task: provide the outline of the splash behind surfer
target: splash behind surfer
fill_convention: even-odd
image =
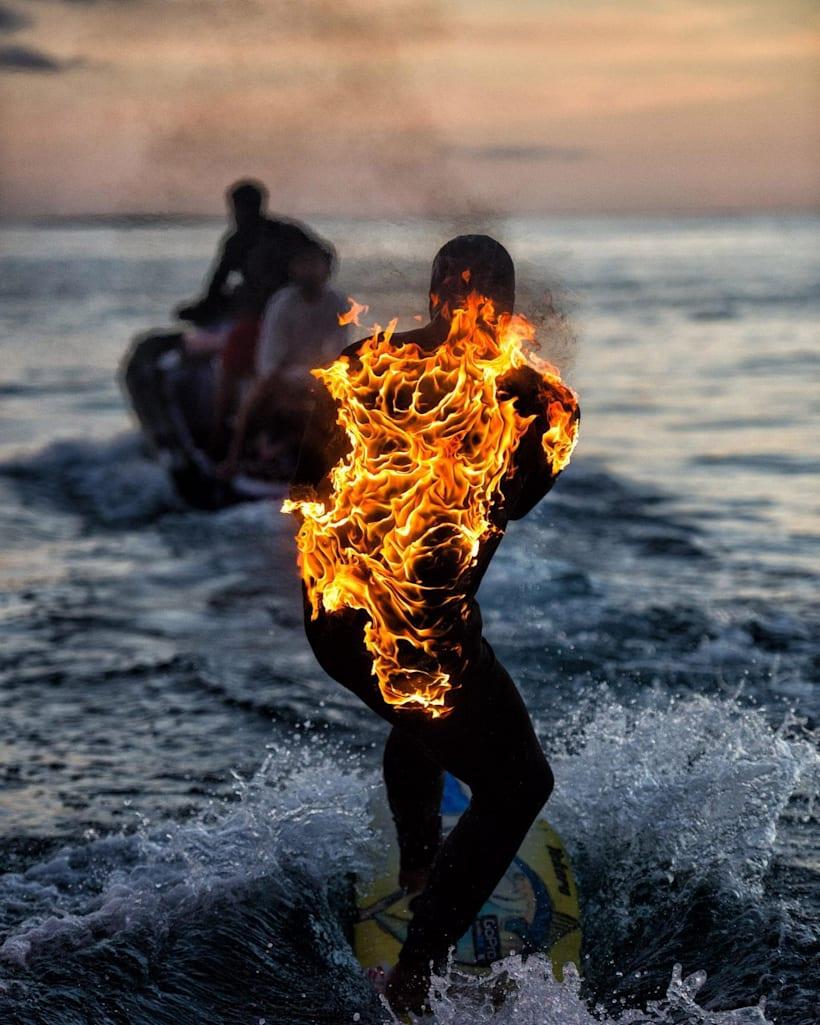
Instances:
[[[433,630],[444,639],[441,660],[453,685],[433,713],[377,680],[372,649],[372,620],[361,606],[328,608],[329,601],[313,601],[306,585],[306,633],[322,668],[392,725],[384,753],[384,777],[400,847],[400,885],[417,893],[406,942],[387,984],[387,997],[396,1012],[423,1010],[432,968],[444,964],[448,950],[469,926],[507,868],[553,788],[553,777],[517,688],[482,635],[481,614],[474,596],[509,520],[522,518],[551,488],[557,475],[542,442],[551,426],[551,410],[559,405],[575,425],[578,410],[569,388],[545,394],[543,378],[529,366],[519,365],[499,381],[499,394],[524,427],[500,461],[507,468],[492,499],[487,530],[482,533],[466,567],[453,574],[447,563],[447,546],[438,546],[444,558],[412,567],[419,601],[419,637]],[[424,327],[388,338],[390,353],[407,353],[422,366],[427,355],[450,343],[454,314],[476,294],[491,300],[497,314],[512,314],[515,294],[515,270],[507,250],[488,236],[460,236],[447,243],[434,258],[430,289],[430,322]],[[349,434],[337,424],[338,410],[328,395],[316,411],[304,441],[292,493],[296,509],[300,501],[331,502],[341,479],[331,472],[350,450]],[[442,841],[440,807],[445,769],[471,787],[471,802],[453,830]],[[424,674],[431,658],[411,654],[409,676]],[[368,341],[344,350],[352,374]],[[423,407],[429,382],[415,383],[416,404]],[[430,529],[451,530],[446,509]],[[434,611],[424,606],[428,595],[445,593]],[[369,486],[378,490],[380,479],[376,455]],[[481,327],[493,332],[495,321]]]

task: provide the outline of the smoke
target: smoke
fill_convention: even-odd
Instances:
[[[48,7],[49,27],[39,4],[32,4],[31,36],[83,68],[69,78],[63,95],[48,97],[50,130],[44,144],[54,152],[71,145],[66,162],[40,161],[31,194],[48,186],[50,201],[68,210],[106,209],[122,214],[143,210],[182,214],[221,213],[224,188],[237,177],[256,177],[269,185],[272,210],[294,216],[393,217],[433,216],[428,258],[450,234],[482,231],[505,240],[504,217],[519,204],[515,175],[506,171],[539,162],[575,165],[585,160],[586,152],[557,144],[504,144],[510,125],[484,114],[482,99],[491,90],[492,58],[488,56],[486,85],[472,98],[467,83],[477,50],[470,50],[470,68],[458,64],[466,52],[455,46],[477,30],[464,24],[457,9],[441,0],[201,0],[77,0]],[[541,307],[550,335],[563,336],[551,298],[543,300],[544,275],[537,269],[530,311]],[[27,145],[35,146],[34,118],[45,111],[44,98],[15,133],[20,158],[8,167],[16,174]],[[394,265],[384,263],[386,278],[407,262],[396,252]],[[413,273],[413,282],[426,278],[426,268]]]
[[[18,45],[0,46],[0,70],[52,74],[69,70],[82,64],[80,60],[61,60],[33,47]]]
[[[283,208],[314,212],[353,214],[479,212],[483,207],[466,182],[456,175],[451,152],[415,82],[412,53],[447,30],[440,4],[307,1],[296,5],[277,2],[245,4],[219,14],[234,42],[230,50],[218,56],[218,67],[210,74],[199,68],[190,72],[187,101],[172,110],[159,110],[152,119],[145,143],[143,173],[160,172],[167,183],[167,202],[173,206],[190,193],[191,168],[208,169],[208,178],[224,181],[249,172],[269,182],[274,202]],[[258,58],[259,38],[268,39],[269,60]]]
[[[30,26],[32,22],[29,16],[18,10],[5,4],[0,4],[0,34],[14,33]]]

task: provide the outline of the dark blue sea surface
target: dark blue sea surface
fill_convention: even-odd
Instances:
[[[818,364],[820,220],[760,217],[744,219],[522,219],[491,225],[519,260],[522,310],[539,322],[545,350],[580,393],[584,419],[579,450],[551,496],[524,521],[512,525],[480,592],[488,637],[522,689],[555,770],[557,787],[545,813],[565,839],[582,893],[585,938],[582,976],[558,985],[538,958],[503,965],[518,987],[502,1009],[490,1007],[485,985],[434,1001],[438,1025],[589,1025],[593,1022],[814,1025],[818,1018],[820,824],[815,799],[818,787]],[[380,799],[379,758],[386,729],[351,696],[323,675],[304,642],[291,522],[269,501],[207,515],[183,507],[160,468],[146,457],[114,378],[131,335],[166,323],[173,303],[195,294],[218,236],[218,225],[120,225],[5,226],[0,233],[0,614],[0,1023],[11,1025],[300,1025],[391,1020],[362,977],[344,935],[349,913],[348,872],[365,870],[385,840],[370,830],[370,803]],[[341,251],[340,285],[381,321],[423,313],[428,259],[451,232],[447,225],[418,221],[321,224]],[[551,315],[551,301],[569,314],[568,324]]]

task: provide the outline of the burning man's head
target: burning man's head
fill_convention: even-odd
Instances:
[[[515,272],[512,259],[507,251],[499,242],[487,235],[462,235],[449,240],[439,251],[433,261],[430,288],[430,313],[432,318],[446,309],[451,310],[463,305],[468,295],[475,292],[492,300],[497,313],[512,313],[515,299]]]

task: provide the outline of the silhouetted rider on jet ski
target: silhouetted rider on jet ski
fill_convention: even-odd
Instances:
[[[268,196],[264,185],[250,181],[238,181],[229,188],[226,197],[234,224],[234,229],[224,236],[215,266],[212,271],[204,296],[190,304],[180,306],[176,311],[179,317],[199,325],[203,325],[228,318],[235,313],[248,277],[248,260],[251,253],[259,244],[266,229],[272,222],[262,213]]]
[[[203,326],[245,315],[260,316],[269,297],[288,282],[288,265],[293,254],[310,243],[319,244],[331,254],[331,250],[297,223],[269,217],[266,212],[268,193],[263,183],[242,179],[231,186],[225,195],[235,227],[223,237],[216,264],[211,273],[204,296],[195,302],[178,307],[176,313],[182,319]]]
[[[267,191],[261,183],[243,179],[231,186],[226,195],[234,224],[224,237],[203,298],[178,308],[176,314],[194,325],[183,329],[146,333],[133,340],[120,371],[123,387],[150,446],[170,469],[179,492],[189,501],[202,508],[216,508],[249,494],[247,487],[241,494],[216,476],[214,460],[224,458],[231,435],[232,419],[243,393],[255,376],[257,342],[262,315],[269,298],[287,284],[293,255],[315,246],[332,266],[335,255],[331,245],[315,236],[307,227],[288,220],[270,217],[266,211]]]

